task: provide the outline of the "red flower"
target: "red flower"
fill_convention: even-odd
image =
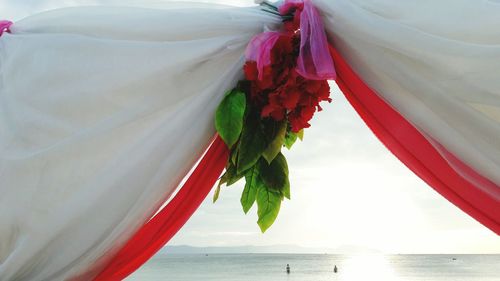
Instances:
[[[268,97],[268,104],[264,106],[261,112],[261,116],[264,117],[272,117],[274,120],[279,121],[283,120],[286,112],[284,108],[281,106],[280,99],[279,95],[276,93],[271,93]]]
[[[298,133],[296,132],[298,132],[304,128],[306,128],[310,127],[310,124],[308,122],[309,120],[301,116],[301,112],[299,111],[295,111],[290,114],[289,113],[288,119],[290,123],[292,132]]]
[[[247,61],[244,66],[243,68],[246,80],[250,81],[254,81],[257,80],[258,76],[258,74],[257,65],[255,61]]]
[[[286,94],[286,95],[283,101],[283,105],[286,109],[291,110],[293,110],[297,105],[301,94],[299,90],[295,89],[290,91]]]
[[[300,40],[299,34],[288,32],[280,36],[271,50],[270,59],[271,63],[263,68],[262,78],[259,80],[257,65],[255,61],[247,61],[243,68],[246,79],[250,82],[249,92],[250,100],[256,107],[261,109],[260,112],[262,118],[271,118],[277,121],[280,121],[286,118],[289,122],[293,132],[297,132],[310,126],[309,122],[312,118],[316,110],[321,110],[319,103],[322,101],[332,101],[329,97],[329,87],[326,80],[310,80],[300,76],[295,70]],[[297,25],[300,21],[300,10],[296,10],[295,15],[297,19]]]

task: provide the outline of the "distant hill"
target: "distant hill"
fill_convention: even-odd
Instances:
[[[345,254],[368,253],[380,253],[380,251],[364,248],[357,246],[344,245],[336,248],[323,248],[303,247],[295,245],[281,245],[259,246],[253,246],[249,245],[245,246],[225,247],[196,247],[185,245],[170,245],[163,248],[159,253],[166,254],[211,254],[222,253],[226,254],[247,253],[282,253],[305,254],[309,253],[314,254]]]

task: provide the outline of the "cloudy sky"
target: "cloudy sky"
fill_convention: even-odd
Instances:
[[[245,216],[239,204],[242,183],[223,189],[219,200],[215,205],[211,201],[211,194],[187,224],[171,242],[172,245],[217,246],[291,244],[305,246],[334,248],[348,246],[364,247],[391,253],[500,253],[500,238],[454,206],[428,186],[405,167],[375,138],[349,105],[336,86],[332,84],[333,103],[324,106],[324,111],[317,114],[312,123],[312,128],[306,130],[304,142],[296,144],[293,150],[287,154],[292,184],[292,200],[284,202],[278,220],[265,234],[261,234],[256,222],[257,218],[255,207]],[[1,0],[0,5],[0,18],[16,20],[37,12],[58,7],[84,4],[117,3],[124,1],[91,0],[85,1]],[[227,1],[222,2],[249,6],[253,1]]]
[[[284,201],[278,220],[265,234],[261,234],[256,223],[256,210],[252,209],[248,215],[244,215],[238,202],[243,186],[237,185],[223,189],[219,201],[213,205],[208,197],[200,209],[174,239],[171,244],[210,245],[234,245],[249,244],[264,245],[284,243],[318,247],[341,247],[349,245],[379,250],[390,253],[500,253],[500,239],[495,234],[478,223],[438,194],[399,162],[375,137],[353,110],[337,88],[332,84],[333,103],[325,106],[323,111],[315,115],[312,127],[306,130],[304,142],[296,144],[287,155],[291,175],[292,201]]]

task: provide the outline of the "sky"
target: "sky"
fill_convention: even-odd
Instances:
[[[296,143],[291,151],[285,151],[290,171],[292,200],[283,202],[277,222],[263,235],[257,225],[256,205],[245,216],[239,202],[243,186],[243,182],[223,188],[217,203],[212,204],[212,193],[179,233],[170,241],[170,245],[215,246],[263,245],[290,244],[308,247],[343,248],[349,247],[364,248],[389,253],[500,253],[500,238],[453,205],[428,186],[397,160],[376,138],[352,109],[335,84],[331,84],[333,103],[324,105],[324,110],[316,114],[309,129],[305,131],[304,141]],[[16,20],[41,11],[65,6],[124,3],[123,1],[97,0],[0,0],[0,18]],[[251,5],[253,1],[211,1],[242,6]]]

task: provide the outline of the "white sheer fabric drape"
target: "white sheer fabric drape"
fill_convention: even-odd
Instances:
[[[440,151],[444,147],[483,176],[500,186],[500,80],[498,74],[500,70],[500,13],[500,4],[496,1],[473,0],[409,1],[383,0],[315,0],[314,2],[322,12],[326,27],[331,39],[339,49],[344,57],[363,80],[433,142]],[[479,184],[484,191],[500,201],[500,189]],[[449,158],[450,164],[455,165],[455,161]],[[467,172],[462,175],[468,178]]]
[[[11,34],[4,34],[0,40],[0,280],[62,280],[84,271],[104,254],[110,253],[130,236],[172,192],[208,143],[214,131],[212,126],[214,110],[225,90],[232,87],[239,77],[244,48],[251,36],[280,21],[256,9],[183,4],[182,8],[167,5],[167,9],[86,7],[57,10],[29,17],[13,25]],[[322,13],[329,35],[348,62],[366,82],[426,135],[440,144],[485,177],[500,186],[500,81],[497,77],[500,64],[500,5],[496,1],[473,0],[411,1],[389,0],[313,0]],[[484,190],[499,199],[499,191],[485,186]]]
[[[255,9],[196,5],[187,8],[147,9],[119,7],[86,7],[62,9],[31,16],[14,24],[11,34],[4,34],[0,39],[0,280],[63,280],[85,270],[104,254],[109,254],[128,238],[170,195],[206,147],[214,134],[213,123],[214,110],[224,93],[240,78],[244,49],[250,38],[263,30],[264,26],[274,24],[276,19]]]

